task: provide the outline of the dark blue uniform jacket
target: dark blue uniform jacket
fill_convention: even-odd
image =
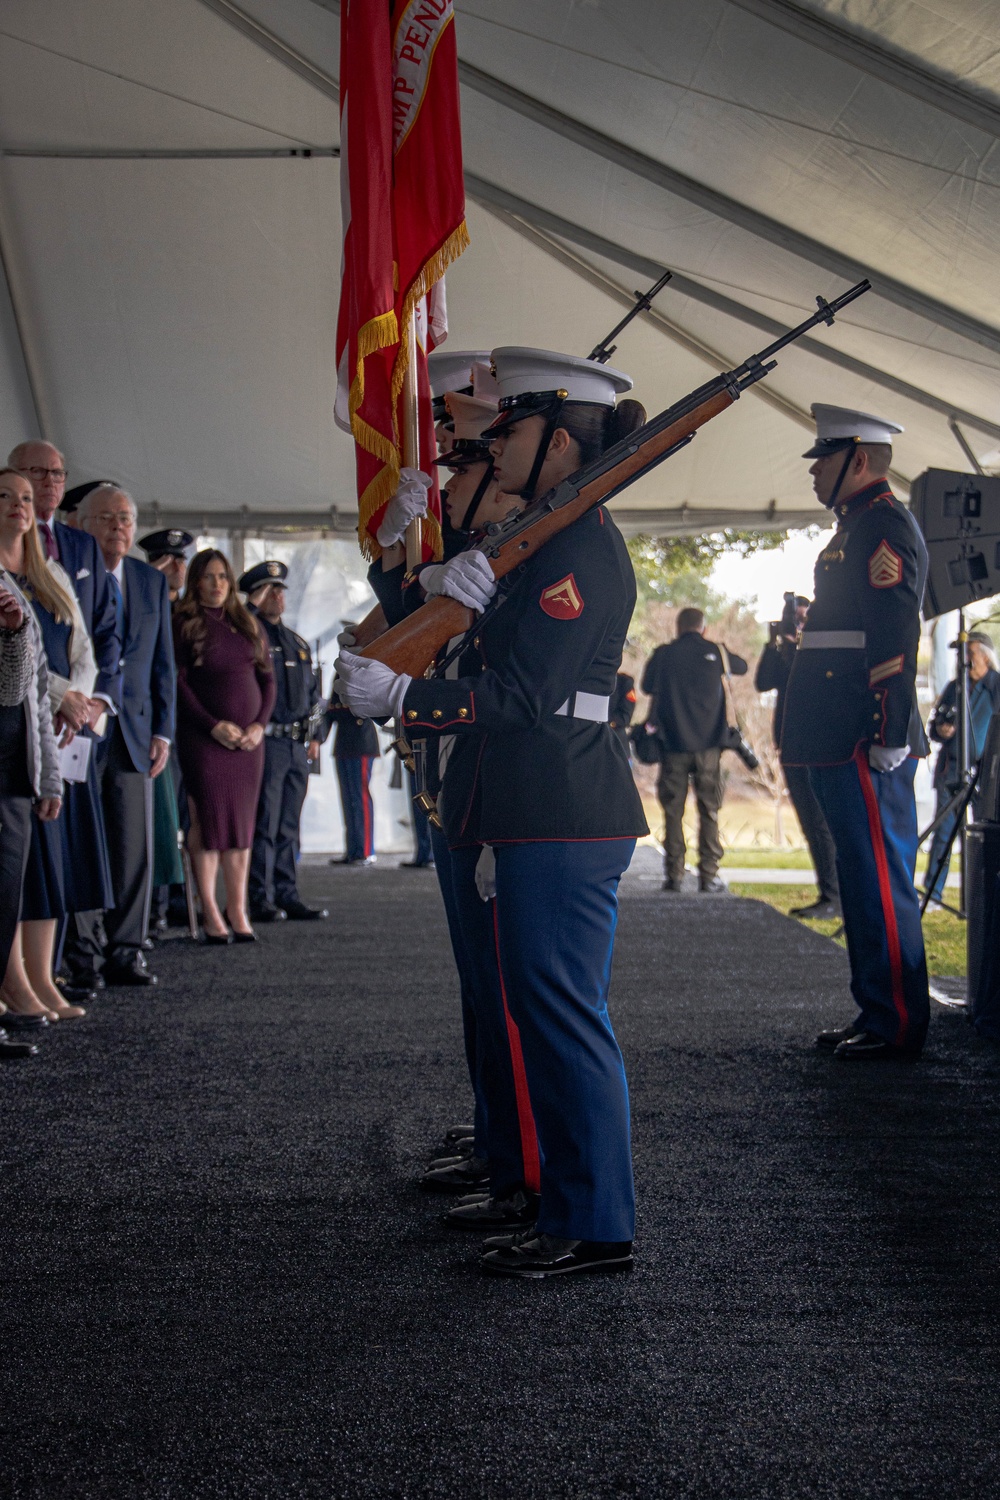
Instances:
[[[883,480],[878,480],[835,508],[839,526],[819,556],[815,571],[814,597],[794,659],[785,695],[780,757],[785,764],[824,765],[847,763],[859,745],[868,743],[897,749],[908,743],[913,755],[925,756],[928,747],[916,704],[915,685],[920,625],[919,612],[926,569],[926,549],[917,526]],[[850,632],[864,637],[864,645],[851,649],[838,646],[807,649],[802,641],[813,632]]]
[[[308,643],[284,624],[269,622],[251,607],[251,611],[256,617],[265,634],[271,654],[276,690],[275,704],[270,721],[275,724],[288,725],[308,719],[319,700],[319,689]]]
[[[648,831],[626,753],[609,724],[555,713],[577,691],[611,698],[636,595],[634,576],[622,536],[603,508],[597,508],[548,542],[532,559],[503,581],[510,588],[503,604],[475,636],[457,679],[414,680],[403,701],[406,731],[440,730],[457,736],[437,806],[450,844],[639,837]]]

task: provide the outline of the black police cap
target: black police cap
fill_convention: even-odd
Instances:
[[[150,562],[164,556],[185,557],[187,548],[193,545],[194,537],[184,530],[171,528],[148,534],[139,540],[138,546],[145,551]]]
[[[274,560],[267,560],[244,572],[240,577],[237,584],[239,591],[248,594],[266,584],[285,588],[288,569],[284,563]]]

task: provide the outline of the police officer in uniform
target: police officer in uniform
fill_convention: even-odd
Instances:
[[[149,564],[165,574],[171,604],[176,603],[184,587],[187,570],[187,552],[194,542],[194,537],[183,529],[171,528],[148,534],[139,540],[138,545],[145,553]]]
[[[319,739],[313,732],[314,711],[319,703],[319,690],[308,643],[282,623],[287,573],[285,564],[270,559],[243,573],[237,588],[246,595],[248,606],[258,619],[269,643],[277,692],[271,719],[265,730],[265,765],[256,821],[249,873],[249,904],[252,921],[261,922],[289,919],[310,921],[326,919],[328,911],[307,906],[298,895],[296,866],[299,847],[299,823],[308,783],[309,763],[319,754]]]
[[[928,982],[918,896],[914,886],[917,828],[913,785],[917,758],[927,755],[927,744],[916,704],[915,687],[920,607],[926,574],[926,549],[917,526],[886,483],[893,437],[901,427],[863,412],[814,404],[818,440],[808,452],[816,495],[837,517],[837,528],[816,562],[814,595],[794,657],[785,696],[781,749],[783,764],[810,767],[812,784],[835,843],[841,902],[858,1016],[846,1026],[821,1032],[816,1043],[844,1061],[917,1058],[922,1048],[929,1020]]]
[[[438,806],[450,847],[477,850],[495,888],[493,911],[501,988],[521,1054],[539,1161],[540,1193],[535,1225],[486,1247],[481,1264],[487,1272],[536,1279],[576,1272],[620,1270],[631,1266],[634,1213],[627,1093],[623,1064],[606,1009],[620,877],[646,824],[626,755],[609,723],[610,701],[635,600],[635,581],[625,544],[607,510],[598,506],[552,539],[501,584],[503,604],[475,631],[459,678],[415,679],[345,651],[337,662],[342,694],[358,713],[399,716],[416,732],[437,729],[455,736]],[[637,402],[615,402],[631,385],[630,378],[606,366],[546,351],[509,348],[492,354],[502,400],[490,442],[501,492],[530,501],[637,428],[646,416]],[[439,566],[430,592],[451,592],[443,585],[457,579],[474,608],[484,608],[498,589],[484,552],[472,549]]]

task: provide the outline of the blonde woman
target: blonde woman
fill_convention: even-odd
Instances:
[[[36,1028],[49,1020],[83,1016],[83,1007],[68,1004],[53,981],[52,959],[58,921],[67,913],[106,905],[111,886],[106,844],[99,806],[94,758],[88,749],[82,780],[66,782],[63,808],[58,823],[36,810],[23,894],[20,942],[14,942],[0,994],[14,1023]],[[104,707],[91,698],[96,675],[94,656],[70,579],[56,561],[45,559],[38,539],[30,481],[13,471],[0,471],[0,563],[13,577],[31,605],[41,636],[49,679],[49,700],[53,725],[65,748],[76,737],[93,744],[92,722]]]

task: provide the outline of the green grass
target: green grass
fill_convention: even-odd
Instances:
[[[930,976],[966,976],[966,924],[948,912],[932,911],[924,917],[923,927]],[[786,916],[791,908],[805,905],[815,899],[815,886],[803,886],[736,883],[729,886],[733,895],[762,900]],[[811,928],[832,938],[840,924],[836,921],[815,921],[807,923]]]
[[[730,847],[724,851],[723,866],[747,869],[793,869],[812,870],[812,860],[809,852],[806,848],[769,849]],[[927,857],[922,849],[917,855],[916,868],[919,874],[926,869]],[[953,859],[952,870],[958,866]]]

